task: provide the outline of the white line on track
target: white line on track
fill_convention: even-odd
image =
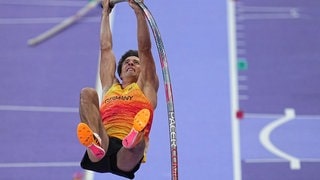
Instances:
[[[25,111],[42,112],[61,112],[72,113],[76,113],[78,112],[78,108],[74,107],[53,107],[35,106],[23,106],[5,105],[0,105],[0,111]]]
[[[238,104],[239,100],[238,93],[238,88],[237,84],[239,80],[242,80],[238,76],[236,66],[237,68],[237,61],[236,34],[235,29],[236,31],[235,8],[235,2],[231,0],[228,0],[227,3],[228,26],[229,50],[230,57],[229,58],[229,62],[230,84],[231,90],[230,88],[231,114],[232,145],[233,163],[233,180],[242,180],[241,161],[240,132],[239,121],[236,119],[235,114],[239,109]]]
[[[284,159],[288,160],[290,163],[291,170],[292,169],[299,169],[301,168],[301,164],[299,159],[283,151],[277,147],[273,144],[270,138],[271,133],[277,128],[286,123],[294,119],[295,119],[295,113],[294,109],[289,109],[289,108],[285,110],[285,113],[284,117],[280,118],[275,121],[271,122],[271,123],[264,127],[260,133],[259,137],[260,141],[265,148],[273,154]]]
[[[17,0],[1,0],[0,3],[0,5],[13,5],[30,6],[63,6],[80,7],[84,6],[84,3],[80,3],[79,1],[48,1],[30,0],[25,1]]]
[[[0,25],[7,25],[24,24],[48,24],[59,23],[65,19],[65,17],[48,17],[46,18],[0,18]],[[86,17],[82,19],[81,18],[81,22],[92,23],[96,23],[100,22],[101,18],[99,17]]]
[[[250,113],[246,113],[246,118],[259,119],[275,119],[283,117],[283,114],[264,114]],[[295,116],[297,120],[320,120],[320,115],[297,115]]]
[[[0,163],[0,168],[31,168],[48,167],[79,167],[80,162],[31,162],[33,163],[27,162],[21,162],[17,163]]]
[[[281,163],[288,162],[287,160],[283,159],[245,159],[244,162],[249,163]],[[311,162],[320,163],[320,159],[314,158],[316,159],[308,158],[304,158],[299,160],[302,162]]]

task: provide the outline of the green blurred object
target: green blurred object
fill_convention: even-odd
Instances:
[[[237,62],[238,70],[243,71],[248,69],[248,63],[246,59],[242,58],[240,59],[238,59],[238,64]]]

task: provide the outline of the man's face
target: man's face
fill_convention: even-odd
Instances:
[[[139,76],[140,72],[140,59],[138,57],[134,56],[130,56],[126,58],[123,63],[122,66],[121,76],[122,78],[130,76],[135,76],[137,78]]]

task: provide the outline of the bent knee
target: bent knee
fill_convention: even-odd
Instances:
[[[97,93],[95,89],[90,87],[86,87],[82,89],[81,88],[80,97],[93,97],[97,96]]]
[[[97,101],[98,99],[98,95],[95,89],[94,88],[86,87],[82,89],[80,93],[80,98],[82,102],[85,101]]]
[[[96,90],[93,88],[89,87],[85,87],[81,89],[81,94],[89,94],[96,93]]]

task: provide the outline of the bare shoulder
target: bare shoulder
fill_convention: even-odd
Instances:
[[[120,83],[118,79],[116,78],[114,78],[114,80],[112,84],[107,85],[103,87],[102,88],[102,95],[104,96],[110,89],[113,85],[118,84]]]

